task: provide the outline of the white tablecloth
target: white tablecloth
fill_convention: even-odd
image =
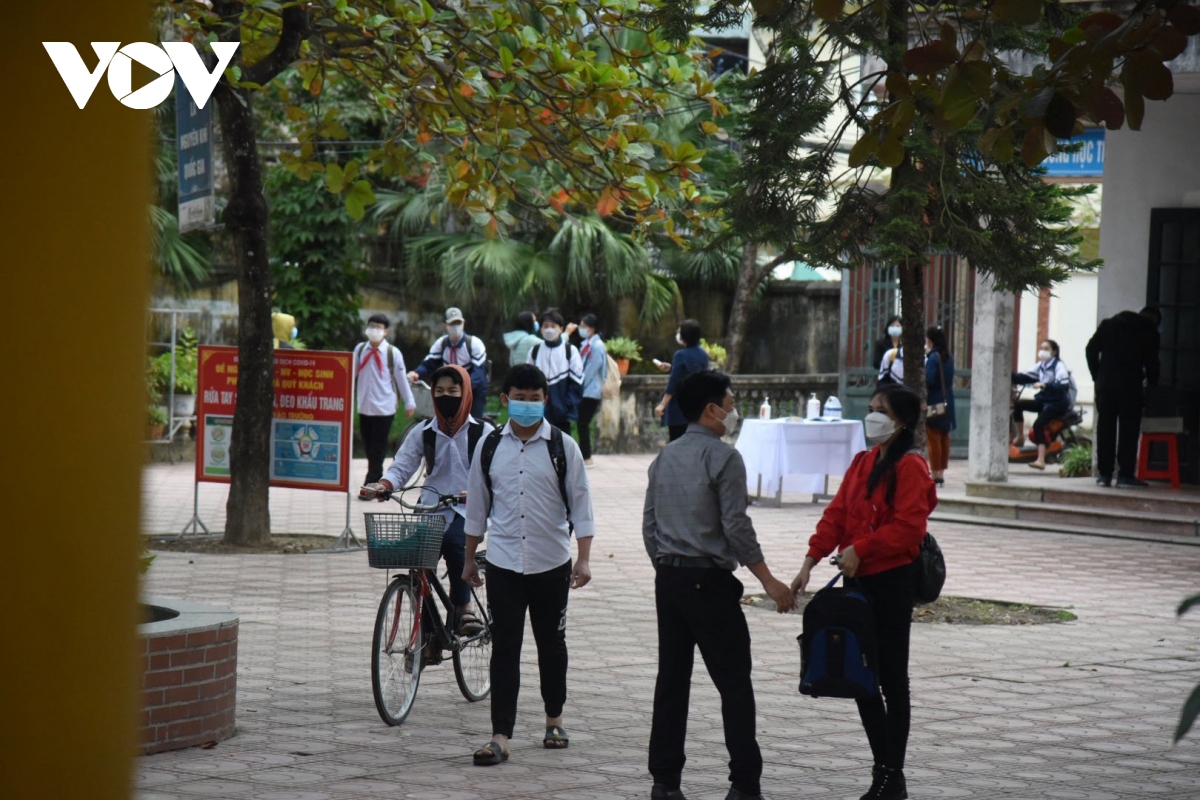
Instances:
[[[771,420],[744,420],[735,447],[742,455],[746,465],[748,490],[772,494],[779,492],[820,494],[825,492],[827,475],[843,475],[857,452],[867,449],[862,421],[856,420],[826,421],[795,421],[782,418]]]

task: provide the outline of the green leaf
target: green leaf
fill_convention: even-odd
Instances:
[[[853,145],[848,155],[848,165],[852,168],[857,168],[863,165],[872,154],[877,150],[879,143],[877,138],[873,133],[868,132]]]
[[[514,61],[514,56],[511,50],[507,47],[502,45],[499,49],[499,55],[504,73],[511,73]]]
[[[345,177],[344,172],[340,166],[336,163],[327,165],[325,177],[325,182],[328,189],[335,194],[341,194],[345,187]]]
[[[1184,705],[1178,725],[1175,732],[1173,742],[1177,743],[1187,734],[1200,712],[1200,686],[1196,686],[1193,690]]]
[[[905,150],[899,141],[893,138],[888,138],[881,142],[877,152],[877,156],[880,162],[885,166],[891,168],[897,167],[903,162],[905,154]]]
[[[814,0],[813,7],[818,17],[826,21],[835,21],[840,17],[844,9],[844,0]]]

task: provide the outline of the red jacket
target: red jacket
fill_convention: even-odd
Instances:
[[[871,496],[867,497],[866,487],[869,475],[882,450],[877,447],[857,457],[844,477],[838,492],[825,511],[809,544],[808,555],[819,561],[836,550],[840,552],[853,545],[862,563],[857,574],[864,577],[911,563],[918,555],[921,542],[925,536],[928,517],[937,504],[936,490],[925,458],[917,453],[907,453],[896,465],[896,485],[893,506],[886,505],[887,478],[882,479]]]

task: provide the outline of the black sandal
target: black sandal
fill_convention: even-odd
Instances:
[[[477,766],[490,766],[499,764],[508,760],[509,755],[503,751],[502,746],[493,740],[475,752],[473,756],[473,763]],[[488,755],[482,755],[483,751],[488,751]]]
[[[559,726],[547,726],[543,744],[545,749],[566,749],[569,745],[569,737],[565,729]]]
[[[467,637],[475,636],[483,631],[485,627],[483,621],[473,612],[468,611],[461,614],[458,621],[459,635]]]

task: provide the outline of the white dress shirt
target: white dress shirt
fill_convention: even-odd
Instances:
[[[487,532],[487,561],[501,568],[524,574],[539,574],[561,566],[570,559],[570,532],[557,477],[549,453],[551,425],[545,421],[528,442],[522,442],[512,430],[511,423],[505,426],[491,465],[494,500],[489,516],[487,488],[483,478],[480,455],[484,440],[480,441],[470,469],[465,530],[467,535],[481,537]],[[567,464],[566,486],[576,538],[593,537],[595,526],[587,476],[579,446],[565,433],[563,441]]]
[[[404,359],[401,351],[385,341],[377,348],[369,343],[360,343],[354,350],[356,390],[359,413],[368,416],[393,416],[397,410],[396,385],[400,390],[406,410],[413,411],[416,405],[408,379]],[[393,364],[392,374],[388,375],[388,347],[392,350]]]
[[[468,452],[469,428],[475,419],[469,417],[452,438],[438,427],[435,420],[429,420],[409,434],[401,444],[392,463],[383,476],[396,488],[403,487],[416,471],[421,468],[424,454],[424,432],[432,426],[436,432],[433,470],[425,479],[423,485],[429,487],[430,491],[422,492],[418,502],[433,503],[437,499],[434,493],[448,495],[468,491]],[[460,504],[442,512],[449,524],[454,513],[466,517],[466,507]],[[481,440],[494,430],[494,426],[484,421]]]

